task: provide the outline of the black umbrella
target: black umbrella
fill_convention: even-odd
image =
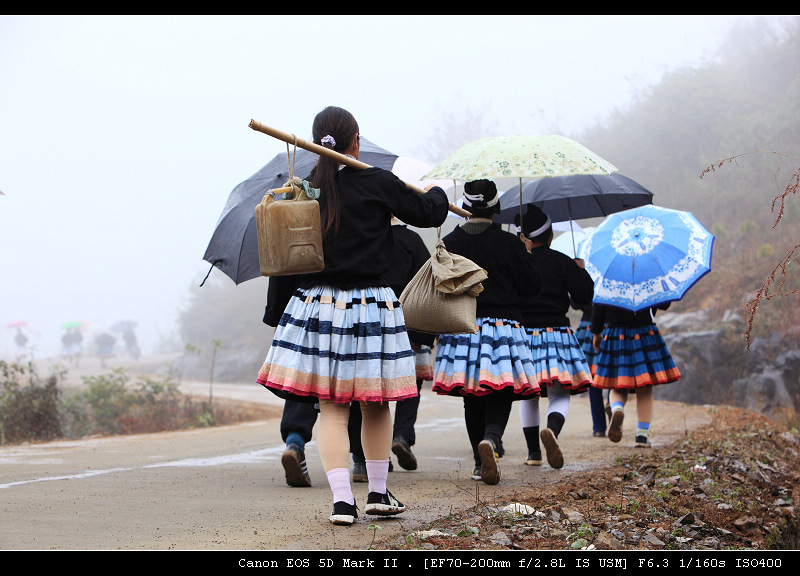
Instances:
[[[652,203],[653,193],[635,181],[618,173],[605,175],[576,175],[551,177],[530,181],[522,186],[521,195],[519,185],[504,191],[501,202],[504,208],[494,221],[500,223],[513,224],[524,206],[532,203],[546,213],[553,222],[561,222],[606,216],[610,214]]]
[[[294,152],[279,154],[252,176],[235,187],[229,196],[204,255],[203,260],[218,268],[238,284],[261,276],[255,212],[255,208],[268,190],[280,188],[288,180],[290,159],[294,162],[293,172],[296,177],[306,179],[316,164],[319,156],[312,152],[299,148]],[[362,136],[359,142],[359,160],[371,166],[391,170],[397,156],[371,142]]]

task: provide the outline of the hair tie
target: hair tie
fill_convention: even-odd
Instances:
[[[331,135],[327,135],[321,139],[321,143],[324,147],[326,144],[330,144],[329,148],[333,149],[336,145],[336,141]]]

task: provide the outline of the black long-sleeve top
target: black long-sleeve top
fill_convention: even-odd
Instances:
[[[670,303],[661,304],[655,307],[643,309],[637,312],[613,306],[593,303],[591,330],[592,334],[600,334],[605,326],[612,327],[625,327],[636,328],[650,325],[655,322],[654,317],[658,310],[668,310]]]
[[[567,315],[571,300],[580,305],[591,304],[593,293],[593,282],[590,275],[570,257],[545,245],[532,248],[530,255],[538,263],[542,276],[541,288],[536,296],[526,298],[523,305],[523,323],[526,328],[534,328],[570,326],[570,320]]]
[[[331,230],[323,237],[324,270],[317,273],[301,275],[298,280],[299,287],[306,288],[319,284],[329,285],[342,289],[349,289],[380,286],[388,286],[385,276],[393,265],[394,248],[391,215],[410,225],[420,228],[438,227],[445,221],[448,211],[448,200],[444,191],[436,186],[423,195],[408,188],[399,178],[389,171],[378,168],[371,168],[363,170],[343,167],[336,176],[340,205],[340,221],[338,234]],[[320,202],[323,213],[326,200],[325,190],[321,190]]]
[[[527,253],[523,244],[514,234],[505,231],[496,223],[485,225],[469,222],[456,228],[442,239],[448,251],[468,258],[487,272],[488,278],[482,282],[483,291],[477,296],[477,317],[492,317],[512,320],[522,323],[522,309],[523,299],[537,295],[542,284],[541,273],[534,257]]]
[[[276,327],[295,289],[324,284],[343,289],[390,286],[387,276],[394,263],[394,247],[392,215],[407,223],[420,228],[440,226],[446,219],[449,207],[447,196],[441,188],[435,186],[425,194],[420,194],[408,188],[399,178],[389,171],[378,168],[358,169],[343,167],[336,176],[339,190],[341,220],[338,234],[331,230],[323,237],[324,270],[313,274],[278,276],[269,278],[267,301],[263,323]],[[325,203],[325,191],[321,190],[320,205]]]

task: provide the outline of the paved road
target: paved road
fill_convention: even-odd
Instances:
[[[309,488],[288,488],[279,461],[283,448],[276,418],[242,425],[192,431],[0,447],[0,550],[356,550],[369,545],[373,540],[424,528],[425,523],[480,500],[511,499],[515,490],[535,482],[554,482],[573,472],[610,462],[633,451],[630,431],[619,444],[591,437],[588,397],[574,398],[561,440],[567,464],[560,470],[526,467],[521,462],[526,453],[517,413],[514,409],[504,442],[507,452],[501,463],[502,481],[493,487],[469,479],[472,461],[464,430],[462,401],[439,396],[423,389],[415,454],[421,463],[418,471],[408,472],[396,467],[389,477],[391,491],[410,507],[405,514],[392,518],[372,520],[364,516],[354,526],[334,528],[329,522],[330,494],[314,441],[306,449],[313,486]],[[657,402],[654,423],[654,446],[667,444],[711,420],[703,407]],[[258,386],[215,384],[214,395],[278,404],[273,396]],[[364,506],[367,484],[353,484],[358,504]],[[197,384],[196,392],[207,395],[207,384]],[[183,384],[182,391],[192,393],[192,385]]]

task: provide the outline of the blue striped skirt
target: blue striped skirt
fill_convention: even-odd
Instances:
[[[414,354],[416,373],[416,377],[418,380],[433,381],[434,364],[432,350],[429,346],[421,345],[420,350],[413,353]]]
[[[532,356],[524,329],[517,322],[487,317],[477,317],[478,332],[474,334],[448,334],[439,336],[435,364],[435,374],[432,390],[441,395],[464,396],[484,396],[500,390],[509,390],[517,399],[537,397],[540,392],[533,365]]]
[[[526,332],[532,353],[534,368],[543,396],[546,396],[546,387],[558,385],[574,394],[587,391],[592,382],[591,371],[583,352],[574,334],[569,326],[541,328],[527,328]]]
[[[651,324],[645,327],[633,328],[607,327],[603,330],[601,346],[596,361],[596,366],[592,385],[599,388],[616,389],[634,389],[646,386],[653,386],[679,380],[681,376],[680,372],[670,354],[657,326]]]
[[[384,287],[344,290],[318,284],[310,289],[296,290],[277,325],[272,343],[256,381],[283,398],[304,401],[331,400],[337,403],[357,401],[394,401],[417,396],[415,361],[406,329],[403,313],[396,296],[390,288]]]
[[[583,320],[581,320],[575,332],[575,336],[584,354],[586,361],[593,375],[594,366],[596,362],[596,357],[598,353],[593,346],[593,335],[591,331],[591,322]]]

